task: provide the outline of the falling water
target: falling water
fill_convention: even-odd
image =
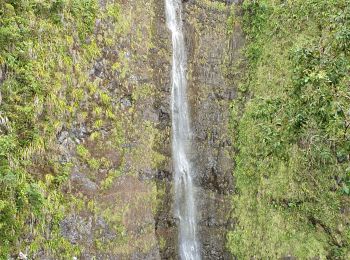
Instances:
[[[181,16],[182,8],[182,0],[165,0],[166,8],[167,24],[172,33],[173,56],[172,63],[172,92],[171,90],[172,100],[171,106],[172,112],[172,149],[174,169],[175,209],[175,216],[179,221],[179,254],[181,259],[186,260],[197,260],[201,259],[200,255],[199,244],[197,240],[196,227],[196,212],[194,190],[192,176],[194,172],[188,157],[191,146],[191,132],[189,118],[188,107],[186,95],[186,58],[184,36],[182,30],[182,20]]]

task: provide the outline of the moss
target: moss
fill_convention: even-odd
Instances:
[[[7,77],[2,84],[2,98],[1,109],[11,125],[11,130],[0,136],[2,141],[12,138],[13,149],[9,150],[3,141],[1,150],[8,151],[1,156],[1,187],[10,192],[1,194],[2,198],[12,202],[16,210],[11,213],[16,216],[17,224],[2,218],[1,223],[6,223],[1,230],[1,257],[6,257],[23,246],[27,243],[20,238],[28,232],[34,232],[38,240],[30,241],[26,245],[34,255],[40,241],[41,231],[46,224],[53,227],[52,236],[40,245],[46,247],[48,251],[57,252],[65,248],[74,250],[74,246],[68,246],[57,230],[57,224],[47,223],[46,219],[60,219],[63,208],[57,209],[54,205],[63,201],[63,197],[56,194],[62,184],[67,179],[69,168],[57,163],[54,142],[58,130],[62,127],[63,123],[76,109],[75,103],[81,102],[84,92],[78,88],[71,90],[72,79],[66,75],[73,75],[78,78],[86,71],[87,65],[97,53],[96,49],[84,42],[87,36],[91,35],[97,11],[95,1],[90,1],[84,5],[80,1],[54,2],[20,1],[14,2],[0,1],[1,43],[1,65],[6,68]],[[72,57],[78,58],[72,51],[73,45],[86,47],[86,57],[84,48],[80,50],[81,63],[73,69]],[[12,175],[22,177],[9,186],[10,182],[4,181]],[[41,186],[38,194],[25,187],[35,187],[39,182]],[[30,218],[34,224],[30,230],[24,226]],[[36,205],[41,203],[41,210],[32,212],[32,205]],[[44,174],[51,177],[44,183],[40,182]],[[61,98],[63,93],[68,96],[67,100]],[[73,102],[68,102],[70,92]],[[24,194],[19,196],[15,194]],[[10,233],[6,231],[7,227]]]
[[[348,17],[348,1],[288,1],[283,3],[276,1],[245,1],[243,8],[244,13],[242,18],[237,17],[236,22],[241,24],[247,36],[248,43],[245,50],[245,58],[249,64],[246,73],[240,78],[239,97],[232,105],[232,128],[237,152],[235,156],[236,166],[235,172],[237,192],[233,199],[234,216],[237,221],[235,229],[228,234],[228,244],[232,252],[240,259],[255,257],[264,259],[275,258],[291,255],[301,259],[317,258],[345,259],[349,257],[349,239],[346,234],[348,227],[339,232],[339,226],[343,226],[347,217],[341,210],[349,207],[349,203],[344,201],[343,187],[347,185],[347,170],[348,159],[340,160],[339,153],[349,153],[349,141],[344,127],[349,117],[341,112],[346,106],[347,101],[339,96],[349,93],[342,83],[349,81],[349,77],[337,64],[347,67],[350,61],[347,49],[337,48],[336,32],[348,28],[349,23],[339,17]],[[334,22],[339,19],[344,22]]]
[[[149,60],[150,49],[154,48],[152,31],[154,15],[153,9],[155,1],[131,1],[123,4],[119,1],[108,1],[105,6],[96,1],[0,1],[0,70],[6,70],[6,77],[1,86],[1,118],[6,118],[10,124],[4,130],[0,125],[0,186],[5,192],[0,194],[0,258],[7,258],[27,249],[29,258],[36,258],[40,252],[54,258],[64,258],[79,257],[80,253],[116,253],[125,256],[136,250],[145,252],[154,246],[154,226],[150,224],[144,228],[144,233],[135,235],[131,239],[128,233],[131,227],[125,226],[125,214],[136,209],[143,213],[150,209],[143,207],[145,203],[150,205],[154,215],[157,191],[153,182],[143,184],[135,190],[145,188],[146,192],[138,194],[128,205],[122,201],[109,201],[105,204],[99,202],[107,194],[113,197],[116,192],[112,190],[122,181],[121,175],[127,178],[149,168],[153,170],[163,163],[164,157],[155,150],[160,134],[155,123],[148,122],[142,117],[146,107],[152,107],[157,90],[151,81],[152,70]],[[118,236],[106,243],[99,233],[94,234],[96,249],[84,240],[75,246],[62,236],[59,224],[69,215],[101,217],[105,219]],[[74,190],[74,181],[68,181],[73,167],[95,183],[98,190],[92,195]],[[120,98],[130,96],[134,99],[131,109],[125,109],[120,105]],[[58,144],[57,138],[64,131],[69,132],[70,145]],[[83,126],[88,130],[82,136],[74,136],[77,126]],[[100,74],[94,71],[100,61],[104,69]]]
[[[55,140],[56,135],[61,128],[69,129],[74,121],[89,123],[91,112],[95,131],[90,138],[94,140],[101,140],[100,129],[108,124],[113,126],[112,132],[116,138],[115,146],[120,151],[124,138],[116,110],[112,103],[111,94],[101,88],[101,81],[89,79],[89,73],[96,59],[101,56],[101,45],[94,32],[97,17],[116,23],[120,22],[120,26],[113,26],[122,34],[125,21],[120,20],[119,4],[109,2],[107,15],[103,10],[99,10],[97,1],[60,1],[49,3],[28,2],[22,1],[12,4],[2,1],[0,5],[1,19],[1,64],[7,68],[7,77],[2,86],[2,96],[1,111],[11,124],[11,131],[0,136],[1,150],[1,165],[0,186],[10,192],[1,194],[1,200],[12,201],[13,207],[1,204],[1,213],[7,212],[16,216],[16,222],[12,222],[5,218],[1,218],[1,257],[6,257],[22,248],[30,248],[31,255],[35,256],[37,251],[43,250],[52,256],[59,255],[63,257],[78,255],[77,247],[72,245],[60,236],[58,223],[71,208],[67,204],[75,205],[74,210],[82,211],[86,202],[73,196],[62,196],[61,190],[69,176],[72,163],[62,164],[57,161],[60,156]],[[108,158],[93,156],[90,148],[79,144],[76,148],[78,157],[95,172],[101,167],[111,167]],[[30,219],[34,223],[29,232],[35,236],[34,240],[23,239],[28,229],[24,226]],[[49,238],[42,242],[42,230],[46,230],[45,226],[52,227]],[[40,183],[39,193],[32,189],[36,183]],[[9,182],[9,178],[13,179],[14,186]],[[42,177],[45,176],[45,182],[41,182]],[[9,33],[14,37],[6,37]],[[24,195],[18,197],[17,192]],[[41,210],[37,210],[39,203]],[[98,94],[97,100],[94,94]],[[116,44],[114,39],[112,44]]]
[[[208,8],[209,8],[220,11],[226,11],[227,9],[227,5],[225,3],[217,1],[205,0],[203,0],[202,3],[203,4]]]
[[[111,172],[110,170],[106,178],[101,182],[101,186],[103,189],[107,189],[111,187],[111,185],[116,181],[114,180],[122,175],[122,174],[120,170],[112,170]]]

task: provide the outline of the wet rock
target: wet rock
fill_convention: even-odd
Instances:
[[[97,184],[89,179],[85,174],[79,172],[77,168],[75,168],[70,178],[73,188],[75,191],[89,196],[94,196],[94,195],[99,188]]]
[[[216,9],[214,5],[207,5],[200,1],[190,0],[184,6],[184,28],[188,53],[188,94],[191,107],[192,127],[194,135],[193,155],[192,159],[197,171],[196,179],[197,189],[198,230],[203,252],[202,259],[232,259],[226,248],[226,233],[230,225],[231,195],[234,190],[233,185],[233,151],[228,139],[229,133],[230,101],[236,97],[235,85],[231,80],[235,77],[228,78],[224,68],[229,60],[238,57],[239,49],[242,45],[243,36],[239,33],[235,34],[232,39],[228,38],[226,32],[226,23],[229,10]],[[226,0],[213,2],[221,2],[229,5],[238,1]]]
[[[198,229],[203,252],[202,259],[230,259],[234,258],[226,250],[226,235],[231,207],[231,200],[230,195],[233,191],[233,183],[232,172],[233,164],[231,147],[228,137],[229,102],[236,96],[235,89],[226,77],[223,70],[224,60],[228,50],[228,46],[238,46],[239,41],[231,45],[231,39],[227,38],[226,29],[226,22],[228,10],[221,11],[195,0],[187,0],[184,6],[184,29],[188,59],[188,93],[194,138],[193,152],[190,157],[194,164],[197,172],[195,182],[200,187],[196,193],[198,217],[199,224]],[[170,185],[167,184],[163,204],[158,213],[157,233],[166,238],[166,245],[161,251],[163,259],[177,259],[177,223],[172,217],[173,213],[172,204],[173,196]],[[159,120],[163,130],[172,124],[169,111],[170,104],[163,103],[158,106]],[[159,171],[157,180],[172,183],[171,173]],[[169,97],[169,80],[164,80],[164,91]],[[232,5],[233,0],[223,1],[218,1]]]

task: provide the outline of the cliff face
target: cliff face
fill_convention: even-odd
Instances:
[[[242,33],[238,25],[230,32],[228,21],[230,16],[235,12],[232,3],[221,1],[185,1],[183,5],[183,15],[185,36],[188,59],[187,77],[188,81],[188,95],[190,106],[192,130],[194,134],[192,158],[196,171],[195,176],[199,235],[204,259],[232,259],[226,248],[226,233],[231,224],[230,214],[231,208],[231,196],[234,190],[234,186],[232,174],[233,168],[231,136],[229,132],[230,104],[231,100],[235,98],[235,75],[229,74],[228,69],[239,56],[243,41]],[[175,222],[172,218],[171,197],[171,186],[168,182],[168,194],[164,199],[163,206],[160,210],[157,230],[160,237],[166,241],[166,247],[161,250],[163,259],[176,259],[177,250],[176,246],[177,236]]]
[[[236,192],[233,197],[235,227],[228,235],[228,245],[233,254],[239,259],[350,259],[349,176],[349,115],[348,111],[349,99],[344,97],[349,96],[350,40],[343,32],[350,32],[350,6],[348,0],[330,1],[325,0],[315,1],[247,1],[242,5],[243,17],[232,17],[236,24],[241,24],[246,37],[246,41],[243,55],[245,61],[237,64],[241,77],[237,91],[237,99],[232,102],[232,130],[234,139],[236,167],[234,172]]]
[[[231,61],[231,55],[238,53],[241,46],[241,36],[238,32],[233,37],[229,34],[227,22],[229,15],[233,11],[233,7],[218,1],[189,1],[185,6],[185,22],[189,60],[189,96],[192,107],[192,124],[195,137],[194,158],[197,174],[197,184],[199,188],[197,193],[199,217],[199,230],[204,259],[232,259],[225,249],[226,231],[230,225],[231,195],[233,191],[233,179],[232,175],[233,167],[231,138],[228,130],[230,113],[229,106],[230,102],[235,96],[235,89],[233,80],[227,77],[226,68]],[[237,40],[238,44],[233,48],[232,42]]]
[[[155,232],[157,206],[162,199],[161,191],[156,182],[159,173],[169,159],[169,152],[162,150],[161,140],[167,140],[169,128],[168,123],[161,124],[162,113],[158,104],[167,98],[167,90],[163,88],[169,84],[169,66],[168,57],[171,50],[162,47],[161,38],[166,35],[162,4],[157,1],[101,1],[99,5],[102,13],[111,9],[120,8],[118,21],[115,25],[108,20],[96,19],[96,37],[102,39],[102,43],[98,47],[103,54],[93,62],[90,78],[100,82],[98,88],[106,89],[111,103],[117,108],[115,114],[117,125],[113,127],[106,119],[106,126],[97,129],[101,139],[91,140],[92,131],[89,127],[91,118],[82,121],[77,131],[81,134],[79,146],[86,148],[88,156],[72,155],[72,160],[79,160],[74,164],[67,193],[79,198],[82,208],[71,208],[60,224],[61,233],[70,243],[77,244],[81,252],[80,259],[122,259],[126,258],[139,259],[160,259],[159,245]],[[104,159],[111,161],[106,168],[91,169],[91,158]],[[62,135],[68,135],[62,132],[59,138],[63,139]]]
[[[1,189],[7,192],[1,193],[1,237],[0,255],[5,258],[18,255],[20,251],[35,259],[51,259],[75,257],[82,259],[118,259],[123,258],[144,259],[160,259],[157,239],[155,233],[155,216],[160,198],[155,180],[160,169],[167,164],[168,151],[157,151],[161,140],[167,140],[169,128],[167,124],[160,126],[160,118],[168,116],[158,109],[160,101],[166,100],[168,95],[162,87],[168,85],[162,78],[170,79],[168,73],[170,49],[163,48],[159,35],[166,35],[162,5],[159,1],[110,1],[75,1],[26,4],[22,2],[14,4],[0,2],[1,24],[5,29],[1,33],[1,88],[0,137]],[[9,217],[15,215],[15,220]]]
[[[17,223],[3,221],[7,230],[17,230],[11,239],[6,231],[1,233],[3,255],[15,257],[21,251],[34,259],[54,259],[75,256],[82,259],[177,259],[177,232],[172,210],[172,176],[170,130],[170,88],[171,49],[170,34],[166,28],[163,0],[100,0],[84,6],[78,0],[67,3],[27,6],[4,4],[0,1],[1,11],[8,15],[0,23],[16,31],[22,17],[31,17],[32,22],[23,25],[31,33],[23,35],[26,40],[23,46],[18,41],[9,42],[1,53],[0,66],[0,104],[2,109],[0,113],[1,147],[7,151],[0,154],[1,166],[23,174],[26,187],[39,187],[23,195],[28,197],[21,211],[10,213],[17,215]],[[225,247],[226,230],[229,224],[231,205],[229,197],[233,190],[231,141],[228,133],[229,103],[235,96],[233,80],[225,71],[242,44],[239,29],[234,36],[227,32],[227,19],[231,12],[231,4],[224,1],[189,1],[184,3],[184,19],[188,59],[189,98],[194,135],[193,160],[197,168],[196,178],[199,218],[199,233],[205,259],[230,259]],[[29,77],[41,87],[39,92],[13,93],[11,87],[20,76]],[[1,182],[2,188],[12,192],[1,194],[0,200],[15,201],[14,194],[23,188]],[[7,138],[19,139],[16,149],[5,147]],[[26,137],[21,126],[24,122],[32,128],[33,137]],[[33,108],[29,118],[14,116],[28,107]],[[25,58],[25,64],[11,65],[11,56]],[[0,207],[7,215],[8,206]],[[24,74],[23,68],[33,68]],[[5,173],[0,178],[10,178]]]
[[[161,258],[168,259],[177,259],[177,230],[172,209],[173,202],[170,130],[170,85],[171,49],[170,34],[165,26],[164,3],[157,1],[143,5],[138,1],[129,1],[123,7],[123,12],[131,15],[127,19],[132,22],[132,29],[118,41],[124,42],[124,53],[131,55],[126,64],[130,71],[126,76],[122,84],[124,89],[119,102],[124,106],[129,106],[125,127],[131,126],[127,133],[127,148],[123,150],[122,176],[117,178],[106,192],[97,192],[98,201],[112,214],[121,212],[121,223],[128,237],[122,246],[123,254],[134,258],[147,259]],[[228,133],[229,103],[235,96],[234,79],[228,75],[226,69],[237,55],[242,44],[242,36],[238,27],[232,35],[227,30],[227,20],[232,11],[231,5],[215,1],[211,2],[189,1],[184,4],[184,21],[188,59],[188,95],[191,106],[192,125],[195,138],[194,142],[193,159],[197,170],[196,177],[199,224],[199,232],[204,259],[230,259],[229,255],[225,248],[227,228],[230,224],[230,212],[231,208],[230,197],[233,191],[231,139]],[[111,248],[93,249],[92,255],[114,257],[117,253],[112,253],[116,248],[114,244]],[[79,223],[70,223],[68,218],[63,227],[68,224],[73,231]],[[89,242],[85,247],[84,252],[91,250]],[[93,239],[105,239],[103,234]],[[91,144],[93,150],[97,144]],[[142,10],[146,6],[148,11]],[[154,231],[158,237],[156,241]]]
[[[0,0],[0,259],[49,259],[178,259],[177,221],[173,216],[173,179],[171,155],[170,75],[172,50],[171,36],[166,27],[164,0],[61,0],[49,1],[27,0]],[[192,130],[194,134],[191,159],[196,169],[195,178],[199,238],[201,243],[203,259],[296,259],[350,259],[350,176],[349,172],[350,152],[349,74],[350,62],[350,0],[251,1],[233,0],[183,0],[183,20],[188,59],[187,78]]]
[[[106,95],[99,98],[99,102],[107,102],[114,110],[100,113],[97,105],[93,101],[96,95],[84,91],[86,98],[80,105],[87,116],[79,120],[79,113],[73,120],[73,127],[64,127],[57,135],[62,152],[67,153],[67,160],[73,164],[68,182],[64,188],[66,195],[76,203],[68,202],[65,215],[60,222],[60,233],[70,243],[78,246],[81,259],[117,259],[121,258],[144,259],[156,259],[160,258],[155,231],[155,215],[157,207],[157,189],[155,181],[157,170],[165,160],[164,156],[157,151],[158,140],[165,134],[156,128],[159,123],[159,115],[155,107],[156,101],[162,98],[155,70],[159,67],[155,62],[154,55],[161,57],[160,49],[153,42],[158,41],[156,29],[158,23],[163,23],[158,13],[159,5],[158,1],[100,1],[98,7],[101,13],[107,13],[105,20],[97,16],[94,34],[100,54],[90,64],[89,81],[96,82],[97,92],[102,91]],[[117,21],[112,21],[109,12],[118,11]],[[51,256],[50,250],[43,255]]]

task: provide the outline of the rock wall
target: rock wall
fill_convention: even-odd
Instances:
[[[194,135],[192,159],[196,168],[197,203],[200,243],[201,241],[203,259],[233,259],[226,249],[226,233],[231,224],[230,214],[231,210],[231,196],[234,189],[234,183],[232,174],[233,168],[233,153],[229,129],[229,105],[231,100],[235,98],[235,75],[230,74],[228,69],[240,54],[240,50],[243,45],[243,37],[239,25],[228,31],[228,18],[232,15],[238,14],[233,5],[233,1],[202,1],[190,0],[184,2],[184,13],[183,17],[188,59],[188,96],[190,103],[191,116]],[[167,174],[168,178],[166,185],[166,195],[163,201],[163,207],[159,208],[157,233],[161,240],[165,240],[165,245],[161,250],[162,259],[177,259],[177,235],[175,221],[172,217],[171,179]]]
[[[120,8],[117,22],[112,22],[109,18],[96,20],[95,34],[101,54],[91,66],[89,81],[98,82],[97,88],[107,93],[106,100],[113,105],[115,118],[111,120],[103,120],[97,111],[94,102],[87,100],[80,106],[90,115],[82,119],[78,114],[73,127],[61,130],[57,138],[63,154],[63,159],[71,162],[73,166],[70,179],[65,189],[66,196],[73,200],[65,218],[60,223],[61,234],[71,243],[79,246],[81,254],[79,259],[160,259],[159,246],[155,231],[157,208],[162,198],[162,186],[157,187],[157,177],[168,171],[169,151],[168,93],[169,73],[169,63],[168,59],[170,51],[162,42],[166,34],[162,3],[158,1],[135,0],[121,1],[110,0],[99,2],[101,11],[107,13]],[[50,256],[44,252],[40,257],[45,259]],[[96,161],[102,163],[95,165]]]
[[[44,98],[32,102],[42,102],[42,108],[37,113],[38,132],[43,135],[38,150],[30,147],[27,155],[29,163],[23,166],[30,176],[43,186],[48,209],[43,209],[43,221],[39,224],[32,219],[27,231],[19,240],[14,250],[18,248],[34,259],[63,259],[75,257],[79,259],[177,259],[177,229],[173,214],[173,199],[170,128],[171,35],[166,27],[164,2],[157,0],[101,0],[91,3],[98,8],[91,17],[93,31],[85,30],[84,20],[76,24],[75,18],[62,13],[62,35],[57,34],[58,43],[51,42],[52,32],[45,27],[48,23],[30,24],[32,31],[46,29],[45,37],[38,39],[36,49],[30,50],[32,58],[41,52],[51,58],[52,68],[51,74],[44,74],[48,85],[52,84]],[[240,32],[232,38],[227,29],[227,20],[232,11],[232,1],[189,0],[184,2],[184,27],[188,57],[188,87],[194,140],[192,159],[197,169],[196,178],[199,225],[199,233],[204,259],[230,259],[225,247],[226,230],[230,222],[230,195],[233,191],[231,142],[228,133],[229,103],[235,96],[234,83],[226,72],[227,67],[241,45]],[[0,86],[6,79],[6,67],[0,67]],[[55,48],[63,50],[56,58]],[[18,251],[11,256],[17,257]]]
[[[227,68],[232,62],[231,58],[238,53],[242,43],[242,36],[238,30],[233,34],[229,34],[227,20],[234,8],[231,3],[223,1],[189,1],[185,6],[185,15],[189,54],[189,85],[192,108],[193,129],[195,137],[194,159],[197,171],[197,183],[199,187],[197,195],[199,215],[199,230],[204,259],[232,259],[226,249],[226,231],[230,224],[231,195],[234,190],[233,171],[233,153],[229,127],[230,110],[229,105],[231,100],[235,98],[235,90],[234,79],[230,79],[227,74]]]

